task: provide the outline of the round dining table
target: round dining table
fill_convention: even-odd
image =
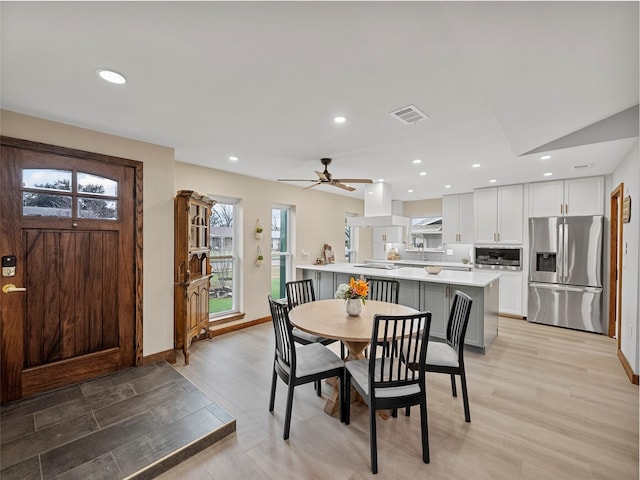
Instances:
[[[366,301],[359,316],[349,316],[346,312],[344,299],[327,299],[300,304],[292,309],[289,313],[289,319],[292,325],[306,332],[326,338],[342,341],[348,349],[348,355],[345,361],[364,358],[364,351],[371,341],[374,315],[408,315],[420,312],[410,307],[393,303],[371,300]],[[326,413],[333,414],[338,408],[338,391],[334,382],[328,382],[333,383],[334,389],[324,408]]]

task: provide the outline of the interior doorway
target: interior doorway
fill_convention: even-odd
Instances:
[[[621,205],[624,189],[624,184],[620,183],[612,192],[610,198],[610,242],[609,297],[609,314],[608,337],[617,337],[617,347],[619,352],[621,344],[620,309],[622,290],[622,253],[623,232],[621,225]]]

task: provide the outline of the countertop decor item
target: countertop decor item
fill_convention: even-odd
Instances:
[[[352,276],[348,284],[340,284],[335,294],[335,298],[345,299],[346,301],[345,305],[346,311],[350,316],[358,316],[362,310],[362,306],[365,302],[369,288],[368,282],[361,278],[356,281]]]
[[[438,266],[426,266],[425,269],[429,274],[433,274],[436,275],[438,274],[442,271],[442,267]]]
[[[362,311],[362,301],[359,299],[347,299],[345,306],[346,313],[350,316],[359,316]]]

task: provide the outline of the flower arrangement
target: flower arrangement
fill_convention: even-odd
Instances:
[[[340,284],[337,289],[335,294],[335,298],[346,299],[344,300],[353,299],[361,299],[363,304],[365,303],[365,300],[368,294],[369,284],[362,278],[355,280],[352,276],[348,284]]]

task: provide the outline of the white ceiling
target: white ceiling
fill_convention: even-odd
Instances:
[[[1,107],[14,111],[175,148],[176,160],[273,180],[277,178],[314,178],[322,157],[334,158],[330,171],[337,177],[383,178],[392,185],[394,199],[408,201],[470,191],[496,179],[496,185],[611,173],[638,137],[554,150],[550,161],[524,153],[639,104],[638,2],[42,2],[1,2]],[[390,116],[390,112],[413,103],[431,118],[408,127]],[[108,85],[95,74],[103,66],[122,72],[129,80],[125,86]],[[363,186],[351,194],[328,185],[315,188],[362,198]],[[347,123],[336,126],[331,119],[337,115],[347,116]],[[591,169],[574,170],[573,166],[592,163]],[[228,161],[230,154],[240,157],[236,163]]]

